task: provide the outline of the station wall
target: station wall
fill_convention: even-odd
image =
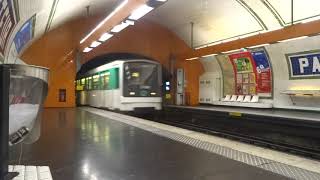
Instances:
[[[76,50],[75,49],[80,41],[79,39],[96,24],[100,17],[93,17],[91,18],[71,21],[67,23],[62,26],[55,29],[46,34],[34,42],[29,48],[25,50],[21,57],[25,63],[33,65],[41,66],[46,67],[50,69],[49,82],[49,89],[48,96],[45,103],[45,107],[75,107],[75,90],[74,83],[76,72],[76,67],[74,59]],[[59,89],[65,89],[66,93],[65,102],[59,102]]]
[[[265,98],[260,101],[263,102],[273,103],[273,107],[278,108],[309,110],[320,110],[320,96],[294,96],[293,102],[288,94],[283,93],[289,90],[320,90],[320,76],[316,75],[306,75],[299,78],[294,78],[290,77],[290,70],[291,68],[288,61],[287,55],[293,54],[309,56],[307,54],[315,54],[316,60],[320,60],[319,56],[320,52],[319,42],[320,40],[320,36],[315,36],[291,41],[272,44],[264,47],[267,53],[272,66],[273,80],[273,98]],[[228,94],[234,94],[235,92],[234,86],[235,78],[233,71],[229,72],[228,69],[230,70],[232,65],[227,55],[219,55],[214,57],[204,58],[201,61],[205,68],[206,74],[211,73],[217,73],[224,77],[224,81],[221,82],[221,87],[225,87],[221,96],[222,97]],[[305,71],[311,68],[312,63],[307,63],[305,66]],[[315,72],[320,74],[320,68],[319,71],[316,67]],[[300,67],[296,68],[298,72]],[[314,63],[313,66],[316,66]]]

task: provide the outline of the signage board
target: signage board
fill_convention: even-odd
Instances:
[[[319,78],[320,80],[320,50],[318,51],[314,51],[304,52],[289,54],[286,55],[288,63],[289,72],[290,74],[289,75],[290,79],[302,79]]]
[[[14,38],[14,41],[17,52],[20,53],[21,51],[25,46],[33,37],[33,31],[35,19],[36,16],[34,16],[31,18],[26,22],[24,24],[16,34]]]
[[[14,10],[11,0],[4,0],[0,1],[0,53],[3,54],[7,45],[9,38],[17,22],[16,22]]]

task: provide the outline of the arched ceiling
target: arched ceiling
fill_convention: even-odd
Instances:
[[[145,18],[156,22],[165,26],[174,32],[188,44],[196,48],[216,44],[225,41],[233,40],[259,33],[281,28],[291,24],[291,0],[168,0],[166,3],[148,14]],[[33,39],[40,37],[46,32],[60,26],[67,21],[87,16],[86,7],[90,5],[90,11],[89,15],[102,14],[108,14],[123,0],[2,0],[0,11],[5,12],[5,7],[9,7],[9,19],[11,18],[13,25],[12,29],[6,24],[1,24],[1,33],[5,30],[9,32],[2,34],[2,38],[8,40],[2,42],[1,46],[5,45],[5,51],[0,52],[5,55],[7,59],[14,59],[19,56],[24,49],[29,46]],[[293,0],[294,4],[293,9],[293,21],[296,23],[318,19],[320,14],[320,0]],[[14,40],[16,34],[23,28],[25,24],[31,17],[35,17],[32,24],[32,34],[29,41],[22,43],[22,47],[16,48],[17,44]],[[193,24],[193,41],[191,44],[191,21]],[[2,13],[1,19],[5,18]]]
[[[272,30],[278,29],[291,24],[291,0],[170,0],[147,17],[167,27],[175,32],[186,42],[191,46],[191,21],[193,24],[193,47],[199,47],[219,43],[223,40],[228,41]],[[294,23],[311,20],[318,19],[320,14],[320,0],[294,0],[293,13],[293,17]]]

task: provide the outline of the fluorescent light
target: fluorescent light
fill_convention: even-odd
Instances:
[[[104,19],[84,38],[80,41],[80,45],[81,44],[87,39],[98,29],[108,20],[113,16],[128,3],[128,0],[125,0],[113,11]]]
[[[300,36],[302,37],[293,38],[279,41],[277,42],[286,42],[300,39],[303,39],[309,36]]]
[[[134,22],[132,21],[127,20],[127,21],[120,23],[122,24],[117,25],[111,29],[111,32],[117,33],[121,31],[130,25],[134,25]]]
[[[220,41],[220,42],[224,43],[232,41],[238,40],[241,38],[239,37],[234,37],[232,38],[227,39]]]
[[[100,39],[98,40],[103,42],[111,38],[113,35],[109,33],[105,33],[99,38]]]
[[[142,17],[154,9],[154,8],[149,6],[145,4],[143,5],[142,5],[133,11],[131,15],[130,14],[129,19],[136,20],[140,19]]]
[[[271,45],[268,43],[264,44],[263,44],[247,47],[250,48],[255,48]]]
[[[86,53],[86,52],[90,52],[93,48],[87,47],[82,51]]]
[[[129,95],[135,95],[135,92],[130,92]]]
[[[154,92],[149,93],[152,95],[156,95],[156,93]]]
[[[204,45],[200,46],[193,48],[196,50],[207,47],[207,45]]]
[[[301,23],[306,23],[318,20],[320,19],[320,16],[316,16],[316,17],[306,19],[301,21]]]
[[[203,58],[208,57],[214,56],[218,54],[208,54],[210,55],[206,55],[202,56]]]
[[[207,45],[209,46],[218,45],[216,44],[221,44],[222,43],[221,39],[220,41],[213,42]]]
[[[236,49],[234,50],[232,50],[223,52],[221,52],[225,54],[239,51],[242,49]]]
[[[193,60],[198,59],[198,57],[195,57],[186,59],[187,60]]]
[[[90,46],[91,47],[95,48],[96,47],[100,45],[101,43],[102,42],[94,41],[93,41]]]

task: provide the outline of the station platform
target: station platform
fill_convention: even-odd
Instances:
[[[268,117],[283,118],[295,120],[306,121],[306,120],[311,121],[320,121],[320,112],[310,111],[295,110],[281,109],[274,109],[276,108],[270,109],[253,108],[241,107],[220,106],[209,105],[191,106],[190,106],[167,105],[167,107],[182,108],[186,109],[203,110],[219,112],[226,112],[230,113],[234,112],[243,114],[252,115],[264,116]]]
[[[49,166],[54,180],[155,180],[162,180],[166,179],[181,180],[238,179],[270,179],[274,180],[281,179],[308,179],[313,180],[320,179],[320,162],[251,145],[200,133],[138,118],[93,108],[82,107],[78,108],[61,109],[55,108],[45,109],[43,113],[42,133],[39,141],[34,144],[14,147],[10,150],[10,164],[19,164],[38,166]]]

